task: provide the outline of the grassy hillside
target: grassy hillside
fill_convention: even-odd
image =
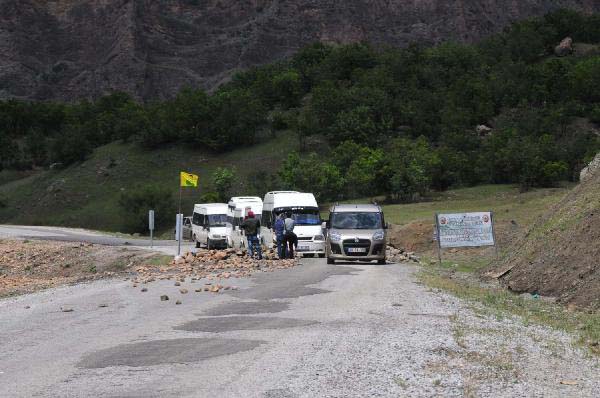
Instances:
[[[240,181],[247,181],[252,174],[261,171],[271,173],[276,170],[288,151],[296,149],[297,143],[292,135],[282,135],[276,139],[254,146],[239,149],[220,155],[191,150],[183,145],[166,146],[150,152],[132,144],[112,143],[96,149],[89,159],[62,170],[51,170],[39,172],[24,178],[0,184],[0,223],[46,224],[83,227],[109,231],[119,231],[123,224],[122,217],[126,217],[117,204],[120,193],[140,185],[155,184],[172,188],[174,200],[178,195],[179,171],[183,170],[200,174],[200,189],[184,189],[183,202],[184,213],[189,213],[194,203],[198,202],[201,194],[210,188],[208,176],[218,167],[235,167]],[[246,194],[248,188],[239,183],[235,188],[236,193]]]
[[[398,225],[404,225],[419,221],[432,222],[435,212],[459,212],[492,210],[498,222],[517,220],[527,224],[536,214],[555,202],[566,193],[571,185],[566,185],[560,188],[537,189],[522,193],[516,185],[498,184],[500,185],[488,185],[450,190],[445,192],[435,194],[429,201],[409,204],[385,205],[384,210],[388,221]]]
[[[503,262],[490,270],[490,275],[500,277],[503,283],[510,289],[517,292],[528,292],[557,297],[563,302],[572,303],[578,306],[600,308],[600,172],[596,171],[593,175],[582,182],[560,201],[546,210],[516,244],[512,245],[509,254]]]

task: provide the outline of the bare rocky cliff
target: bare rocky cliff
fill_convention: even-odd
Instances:
[[[0,98],[61,99],[93,98],[112,90],[126,91],[141,99],[171,96],[184,86],[199,86],[210,88],[227,79],[233,71],[289,56],[302,46],[315,41],[338,42],[342,43],[364,41],[400,46],[416,41],[437,42],[448,39],[473,41],[500,30],[514,20],[542,14],[560,7],[570,7],[587,12],[600,11],[600,1],[594,0],[243,0],[0,0]]]

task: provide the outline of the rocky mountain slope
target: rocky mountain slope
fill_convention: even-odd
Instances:
[[[526,292],[555,297],[562,301],[576,306],[600,308],[600,153],[582,174],[581,183],[568,194],[564,199],[548,210],[526,234],[523,238],[513,243],[508,257],[503,263],[488,270],[488,276],[499,277],[502,283],[514,292]]]
[[[295,1],[273,0],[95,0],[0,0],[0,98],[60,99],[93,98],[112,90],[123,90],[143,99],[171,96],[186,85],[212,87],[225,80],[236,70],[286,57],[304,45],[315,41],[336,42],[351,42],[362,41],[400,46],[416,41],[437,42],[448,39],[472,41],[500,30],[514,20],[545,13],[560,7],[570,7],[587,12],[600,11],[600,3],[596,0],[477,0],[301,0]]]

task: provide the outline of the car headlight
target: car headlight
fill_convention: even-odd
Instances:
[[[340,242],[342,237],[341,238],[341,234],[337,232],[330,232],[329,237],[332,243],[333,242]]]
[[[384,231],[378,231],[376,232],[375,232],[372,238],[372,240],[376,241],[380,241],[384,239],[385,237]]]
[[[322,235],[315,235],[313,239],[315,241],[324,241],[324,236]]]

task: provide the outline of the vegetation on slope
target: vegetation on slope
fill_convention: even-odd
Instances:
[[[0,185],[0,222],[40,225],[59,225],[122,232],[147,232],[147,212],[151,207],[156,209],[157,228],[164,230],[172,228],[177,207],[177,199],[180,170],[192,170],[200,175],[200,188],[184,188],[182,199],[185,215],[190,213],[194,203],[224,199],[213,196],[216,189],[210,177],[219,169],[226,166],[235,172],[236,178],[224,196],[241,192],[250,194],[263,195],[267,181],[262,176],[280,165],[279,155],[283,148],[296,148],[296,143],[290,136],[251,147],[233,151],[218,156],[195,151],[183,145],[171,145],[149,152],[133,144],[114,143],[98,148],[87,160],[60,170],[50,170],[39,172],[24,178]],[[141,200],[139,193],[149,193],[153,194]]]
[[[132,155],[148,159],[124,174],[148,175],[148,179],[131,177],[122,185],[153,181],[161,164],[149,164],[172,145],[185,146],[186,157],[208,156],[215,160],[217,155],[237,148],[246,161],[243,168],[257,168],[253,174],[239,173],[239,182],[249,186],[248,177],[264,189],[291,188],[314,191],[321,201],[385,195],[390,201],[412,201],[432,190],[489,183],[518,183],[523,190],[538,186],[555,186],[559,180],[576,180],[579,171],[600,147],[600,139],[592,123],[600,123],[600,18],[563,10],[539,18],[514,24],[511,28],[476,45],[448,43],[428,48],[414,46],[404,49],[374,48],[366,44],[339,46],[316,44],[305,48],[289,60],[241,72],[210,95],[198,89],[185,90],[172,100],[142,104],[119,92],[93,102],[85,101],[70,104],[9,101],[0,103],[0,167],[5,168],[5,180],[17,170],[40,169],[57,162],[74,171],[80,163],[94,158],[93,149],[117,141],[131,150]],[[568,34],[577,42],[587,42],[586,52],[564,57],[554,56],[553,47]],[[13,194],[13,187],[25,186],[32,178],[7,184],[0,216],[4,221],[21,194]],[[263,155],[277,160],[265,169],[254,158],[261,147],[254,145],[272,140],[279,151]],[[97,202],[98,196],[64,187],[84,206],[114,206]],[[48,215],[34,220],[48,222],[75,223]],[[45,171],[45,178],[61,180],[61,171]],[[194,170],[195,163],[182,160],[179,166]],[[482,123],[492,127],[491,132],[475,130]],[[214,198],[222,195],[213,183]],[[87,177],[87,184],[95,184],[95,178]],[[221,170],[220,176],[227,176],[230,170]],[[99,219],[100,225],[115,227]]]

